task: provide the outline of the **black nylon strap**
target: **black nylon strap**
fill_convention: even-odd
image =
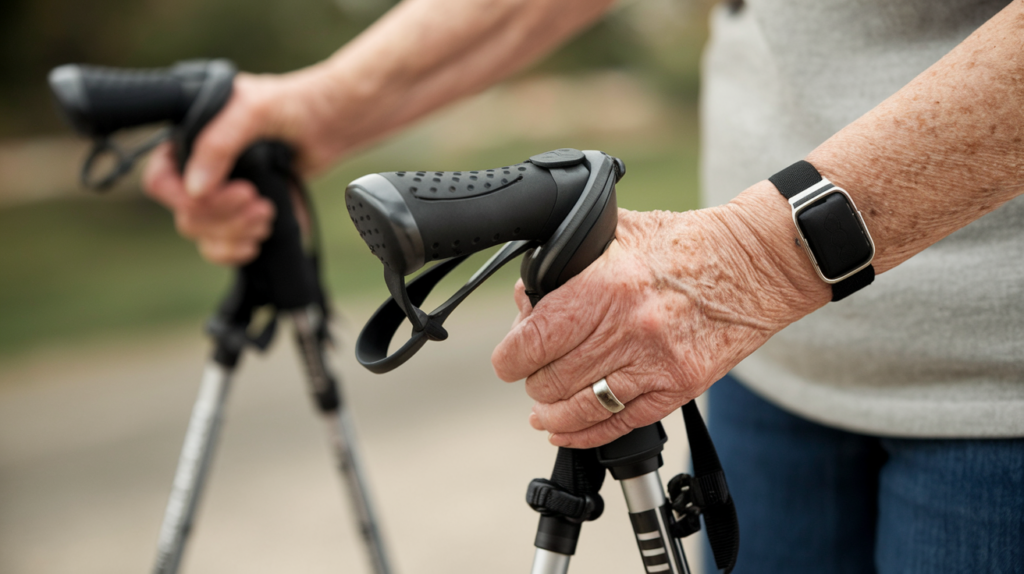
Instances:
[[[551,482],[576,495],[586,495],[597,496],[603,484],[606,472],[604,467],[598,461],[596,449],[575,449],[559,447],[555,465],[551,477]]]
[[[792,198],[823,180],[822,176],[814,166],[805,160],[800,160],[770,177],[769,180],[787,200]],[[872,283],[875,277],[874,266],[870,265],[854,275],[838,283],[832,284],[832,297],[831,301],[836,302],[848,296]]]
[[[735,565],[739,548],[739,527],[734,503],[729,493],[722,467],[709,433],[695,402],[692,401],[682,406],[682,411],[692,458],[695,481],[700,485],[705,504],[702,508],[707,534],[717,567],[729,574]]]
[[[452,270],[467,259],[470,255],[463,255],[440,262],[418,276],[407,285],[401,276],[385,267],[385,280],[392,296],[381,305],[363,328],[356,343],[356,357],[360,364],[375,373],[389,372],[407,361],[429,340],[444,340],[448,336],[442,324],[459,304],[474,290],[501,267],[535,245],[526,241],[516,241],[508,243],[453,295],[430,314],[423,312],[419,307],[438,283]],[[389,355],[388,350],[393,336],[407,317],[413,325],[413,335],[400,349]]]

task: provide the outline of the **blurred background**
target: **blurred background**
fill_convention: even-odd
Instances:
[[[394,4],[385,0],[6,0],[0,4],[0,573],[144,571],[150,567],[156,535],[207,347],[201,325],[226,290],[231,272],[202,262],[192,245],[176,236],[170,214],[142,197],[137,171],[104,196],[83,191],[76,178],[88,144],[74,137],[56,112],[44,81],[50,68],[70,61],[125,67],[165,66],[187,58],[228,57],[246,71],[274,73],[292,70],[327,57]],[[496,382],[488,357],[515,314],[510,293],[518,268],[510,265],[453,317],[450,341],[432,345],[408,366],[386,376],[369,375],[351,359],[351,343],[373,309],[387,296],[379,267],[344,216],[343,189],[354,178],[376,171],[481,169],[515,162],[556,146],[603,150],[623,158],[629,170],[618,191],[619,206],[634,209],[688,210],[697,207],[697,104],[700,56],[711,0],[623,0],[606,19],[543,62],[492,89],[449,107],[398,136],[354,155],[311,184],[323,227],[326,279],[339,315],[339,367],[355,412],[387,532],[402,573],[478,570],[521,572],[529,566],[536,515],[521,502],[529,479],[548,475],[555,451],[524,423],[531,404],[519,387]],[[267,357],[247,357],[229,405],[228,419],[184,572],[310,572],[365,571],[365,564],[287,338],[281,336]],[[641,571],[619,494],[608,487],[604,494],[611,504],[603,519],[585,529],[577,565],[579,571]],[[670,420],[665,479],[682,468],[684,436],[681,421]],[[470,269],[438,289],[450,293]]]

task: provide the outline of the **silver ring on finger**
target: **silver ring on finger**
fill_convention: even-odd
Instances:
[[[625,405],[616,397],[609,387],[605,378],[603,378],[591,386],[595,395],[602,406],[611,413],[617,413],[624,409]]]

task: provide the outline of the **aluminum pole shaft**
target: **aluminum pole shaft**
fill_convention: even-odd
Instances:
[[[641,553],[646,571],[650,574],[686,574],[690,573],[680,541],[669,533],[668,528],[671,514],[658,471],[654,471],[642,475],[620,481],[639,549]]]
[[[571,556],[540,548],[536,548],[535,555],[531,571],[531,574],[567,574]]]
[[[153,572],[157,574],[175,574],[178,570],[185,544],[191,529],[197,504],[207,477],[212,453],[220,430],[224,405],[233,370],[212,361],[205,367],[198,397],[193,408],[158,540],[157,557]]]
[[[355,428],[335,376],[329,370],[324,352],[323,341],[318,334],[323,318],[316,306],[290,313],[296,332],[296,337],[302,359],[306,366],[307,380],[314,398],[325,393],[337,396],[337,406],[330,410],[318,409],[325,422],[331,448],[357,518],[361,534],[375,574],[391,574],[391,569],[385,545],[371,500],[370,492],[356,438]]]

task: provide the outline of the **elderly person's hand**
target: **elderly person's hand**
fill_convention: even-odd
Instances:
[[[537,401],[530,416],[531,426],[552,433],[550,440],[554,445],[582,448],[602,445],[636,428],[652,424],[694,398],[775,333],[830,300],[830,288],[816,277],[803,251],[792,242],[785,200],[765,181],[724,207],[680,213],[620,211],[616,239],[593,265],[532,307],[519,281],[514,295],[520,312],[511,331],[493,353],[492,361],[499,377],[509,382],[526,378],[526,392]],[[590,385],[603,378],[626,408],[614,415],[599,403]],[[780,242],[793,248],[772,252]]]
[[[600,259],[532,308],[520,286],[515,296],[521,312],[513,328],[491,357],[498,375],[508,382],[526,377],[526,391],[537,401],[529,422],[536,428],[549,431],[556,446],[595,447],[656,421],[698,395],[772,335],[830,300],[831,288],[819,278],[799,243],[788,202],[771,183],[763,180],[723,207],[684,213],[620,211],[617,239]],[[915,80],[815,149],[806,158],[821,174],[851,194],[875,243],[874,273],[883,274],[930,245],[1024,193],[1024,75],[1024,53],[1019,49],[1024,25],[1024,2],[1014,2]],[[614,415],[601,406],[590,386],[603,377],[625,408]]]

